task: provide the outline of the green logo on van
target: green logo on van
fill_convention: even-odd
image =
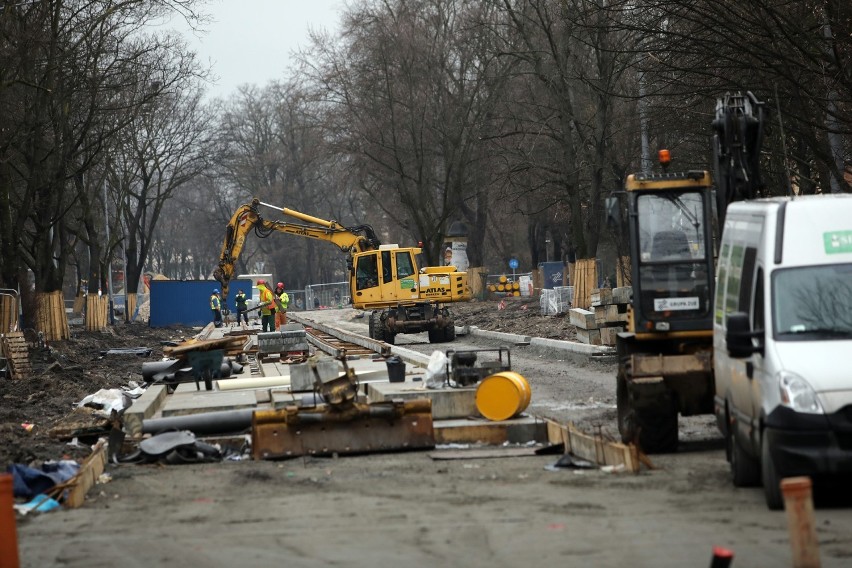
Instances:
[[[827,254],[842,253],[848,253],[852,252],[852,231],[835,231],[824,233],[824,241],[825,251]]]

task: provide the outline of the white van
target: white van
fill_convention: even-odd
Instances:
[[[776,198],[734,203],[727,208],[718,262],[714,322],[715,408],[717,423],[727,441],[727,453],[736,486],[763,484],[767,505],[774,510],[784,507],[779,481],[788,476],[852,473],[852,268],[852,195],[825,195],[794,198]]]

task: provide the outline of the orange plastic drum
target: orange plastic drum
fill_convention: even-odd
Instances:
[[[525,378],[519,374],[511,371],[504,371],[487,377],[481,381],[476,393],[476,406],[481,415],[490,420],[495,421],[508,420],[518,415],[526,409],[530,402],[531,392],[529,384]]]

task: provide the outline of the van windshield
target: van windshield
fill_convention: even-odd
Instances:
[[[776,340],[852,339],[852,264],[843,264],[789,268],[775,271],[772,278],[773,323]]]

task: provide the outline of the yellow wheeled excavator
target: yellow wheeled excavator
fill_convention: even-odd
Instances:
[[[218,265],[213,276],[221,283],[223,297],[227,297],[229,283],[234,275],[235,265],[244,247],[246,238],[252,231],[257,236],[263,238],[277,232],[326,241],[336,246],[347,255],[351,303],[355,309],[370,310],[369,337],[393,344],[396,334],[427,332],[431,343],[449,342],[455,338],[455,325],[450,310],[445,304],[471,300],[471,295],[466,272],[459,272],[454,266],[432,267],[418,267],[418,258],[421,248],[381,244],[371,226],[365,225],[346,227],[335,221],[326,220],[286,208],[263,203],[256,198],[237,209],[228,223]],[[263,218],[259,211],[260,205],[275,210],[301,222],[271,221]]]

